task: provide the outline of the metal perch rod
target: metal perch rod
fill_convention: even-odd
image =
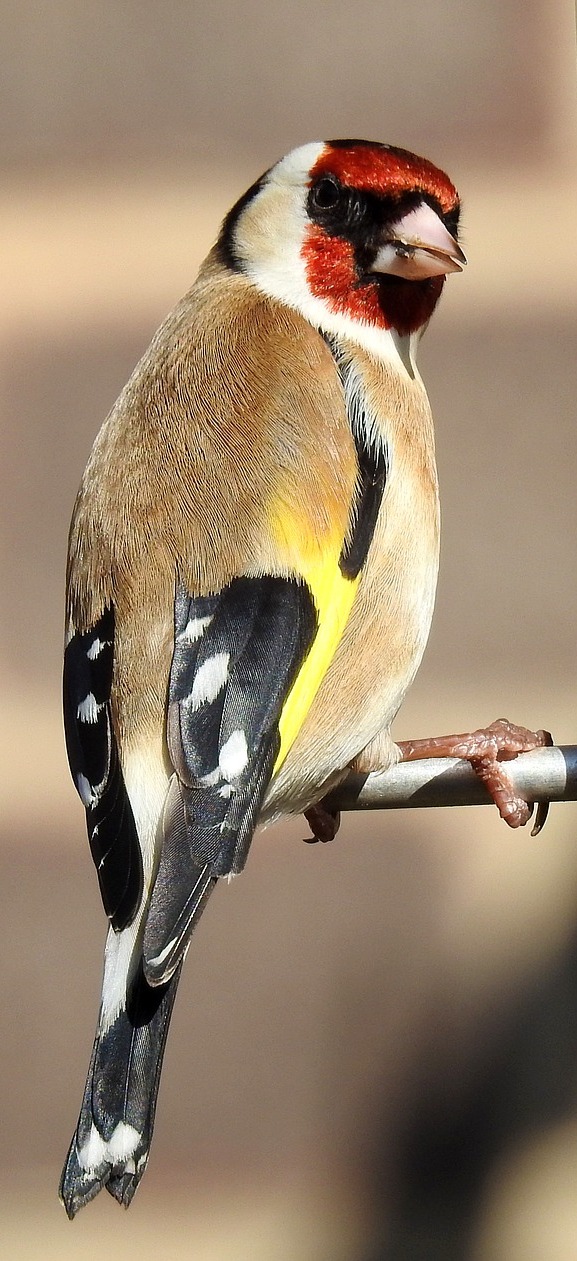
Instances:
[[[381,809],[492,804],[490,796],[468,762],[463,760],[442,758],[402,763],[384,772],[375,772],[368,775],[352,774],[324,800],[334,810]],[[507,773],[517,793],[528,802],[577,801],[577,745],[541,748],[522,754],[506,762]]]

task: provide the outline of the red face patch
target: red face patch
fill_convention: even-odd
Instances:
[[[330,237],[320,228],[312,224],[308,228],[303,252],[305,258],[307,279],[312,294],[324,300],[334,312],[384,328],[394,328],[403,336],[423,326],[430,317],[439,299],[444,283],[444,276],[415,283],[392,277],[377,281],[358,281],[353,246],[343,238]]]
[[[325,302],[334,312],[385,328],[395,328],[402,336],[422,327],[431,316],[444,284],[443,276],[417,282],[401,280],[393,276],[380,278],[359,277],[353,244],[344,236],[332,235],[312,221],[307,228],[303,249],[307,278],[311,293]],[[457,191],[446,175],[431,163],[406,151],[382,146],[350,143],[342,146],[327,146],[311,171],[311,185],[324,175],[333,175],[344,185],[364,193],[395,199],[411,192],[434,198],[444,214],[455,210],[459,201]]]
[[[334,310],[358,319],[380,322],[377,285],[359,285],[352,244],[343,238],[331,237],[320,227],[311,224],[307,232],[305,247],[307,277],[312,293],[328,301]]]

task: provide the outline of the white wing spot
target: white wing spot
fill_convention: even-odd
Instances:
[[[213,615],[210,615],[202,617],[189,619],[188,623],[184,629],[177,637],[177,642],[187,642],[192,643],[198,641],[202,636],[213,619]]]
[[[96,803],[98,799],[98,795],[94,791],[92,786],[84,774],[79,773],[76,778],[77,788],[82,802],[86,809],[92,808]]]
[[[194,711],[198,709],[204,704],[212,702],[216,697],[227,681],[230,656],[229,652],[222,652],[214,655],[206,660],[200,667],[195,676],[192,690],[189,696],[183,702]]]
[[[248,751],[245,733],[242,729],[236,729],[221,748],[219,756],[219,765],[225,779],[229,781],[233,781],[238,778],[248,763]]]
[[[103,641],[98,637],[96,637],[88,649],[86,654],[89,660],[94,661],[104,649],[108,641]]]
[[[94,695],[91,691],[77,707],[77,717],[81,722],[93,724],[97,722],[100,710],[104,707],[104,703],[98,704]]]

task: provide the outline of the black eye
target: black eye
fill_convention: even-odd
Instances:
[[[311,207],[319,211],[335,210],[341,200],[344,191],[338,182],[330,177],[325,177],[321,179],[312,187],[309,199]]]
[[[367,198],[357,190],[340,183],[336,176],[328,175],[319,178],[310,188],[307,200],[307,209],[309,217],[332,235],[347,236],[353,230],[364,223],[367,212]]]

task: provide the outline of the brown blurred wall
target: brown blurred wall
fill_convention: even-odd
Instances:
[[[558,742],[575,743],[576,526],[575,321],[577,310],[574,15],[569,1],[425,0],[208,4],[0,2],[0,386],[2,393],[2,878],[4,1055],[0,1176],[0,1223],[11,1257],[83,1257],[108,1240],[153,1257],[171,1229],[171,1255],[278,1261],[358,1256],[370,1227],[365,1155],[377,1141],[385,1174],[381,1200],[394,1218],[401,1137],[429,1076],[456,1106],[529,985],[563,954],[577,919],[576,810],[558,806],[541,840],[508,834],[489,810],[348,817],[333,847],[303,847],[299,822],[258,837],[244,878],[215,899],[191,952],[167,1056],[151,1165],[128,1219],[104,1196],[70,1228],[55,1199],[58,1172],[77,1114],[97,1007],[104,925],[78,804],[65,765],[59,709],[63,582],[67,526],[80,475],[98,427],[164,313],[188,286],[230,202],[283,151],[307,140],[343,135],[383,139],[423,152],[448,170],[463,194],[467,274],[451,280],[420,357],[437,421],[444,526],[442,569],[434,628],[425,663],[398,722],[398,737],[466,728],[505,713],[532,726],[550,726]],[[550,1169],[575,1168],[577,1123],[570,1109],[559,1132],[541,1127],[538,1150],[511,1142],[498,1182],[480,1193],[468,1256],[480,1261],[576,1257],[577,1217],[574,1195]]]

